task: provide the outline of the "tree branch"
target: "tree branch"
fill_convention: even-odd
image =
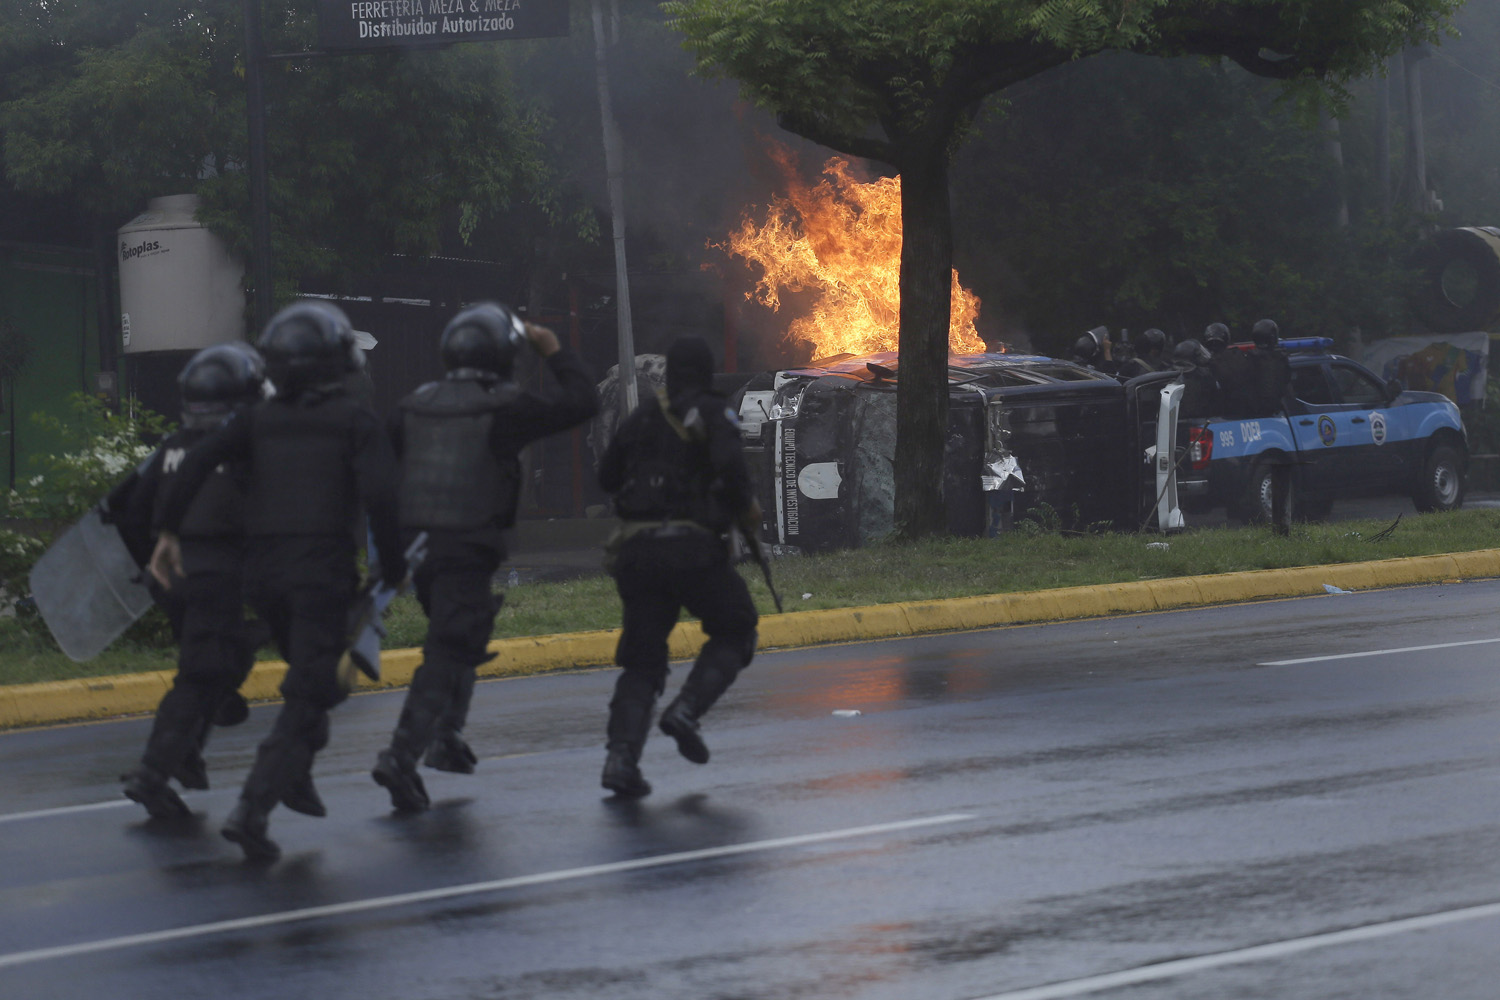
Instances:
[[[812,141],[846,154],[891,164],[895,163],[895,149],[890,141],[864,136],[856,136],[840,130],[825,120],[807,116],[797,116],[787,111],[777,115],[778,126]]]
[[[1157,55],[1194,55],[1229,58],[1254,75],[1278,79],[1289,79],[1310,72],[1322,76],[1329,71],[1338,53],[1334,36],[1326,32],[1314,33],[1313,38],[1321,38],[1322,44],[1309,46],[1306,37],[1283,20],[1280,10],[1275,5],[1251,6],[1235,3],[1206,2],[1192,5],[1161,20],[1159,37],[1138,50]],[[1283,58],[1265,58],[1265,52],[1286,54]]]
[[[1044,71],[1072,60],[1072,54],[1062,49],[1039,44],[1033,39],[1027,38],[995,43],[968,46],[956,56],[954,69],[950,77],[954,84],[953,94],[956,105],[975,104],[991,94],[1036,75]]]

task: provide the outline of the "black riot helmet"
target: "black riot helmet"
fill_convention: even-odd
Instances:
[[[266,368],[263,358],[253,347],[242,342],[234,341],[208,347],[196,353],[188,362],[178,377],[184,427],[195,429],[211,427],[220,421],[236,406],[254,402],[263,397],[266,383]]]
[[[1213,355],[1198,341],[1194,339],[1187,339],[1176,345],[1172,354],[1172,359],[1174,367],[1180,370],[1189,370],[1196,367],[1209,365]]]
[[[351,324],[344,312],[334,304],[320,300],[303,300],[288,306],[273,316],[256,345],[264,357],[271,379],[278,389],[289,392],[303,388],[334,381],[355,370],[355,338]]]
[[[1210,353],[1218,353],[1226,348],[1230,342],[1230,333],[1226,324],[1216,322],[1211,324],[1206,328],[1202,339],[1202,343]]]
[[[1251,339],[1257,347],[1265,349],[1278,347],[1279,341],[1279,328],[1275,321],[1270,319],[1260,319],[1252,326]]]
[[[1140,346],[1139,350],[1140,354],[1153,359],[1160,358],[1167,347],[1167,336],[1163,331],[1157,328],[1149,328],[1140,335],[1139,342]]]
[[[1099,343],[1092,334],[1085,334],[1077,339],[1073,346],[1074,357],[1086,363],[1092,362],[1099,353]]]
[[[516,357],[528,341],[523,321],[508,307],[494,302],[484,302],[466,308],[453,317],[446,326],[440,339],[440,352],[443,363],[448,370],[475,369],[509,378]]]

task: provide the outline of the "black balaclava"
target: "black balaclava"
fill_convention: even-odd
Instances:
[[[711,388],[714,369],[714,357],[706,341],[698,337],[686,337],[675,340],[668,350],[667,357],[666,379],[668,396],[674,399],[686,393],[697,391],[707,391]]]

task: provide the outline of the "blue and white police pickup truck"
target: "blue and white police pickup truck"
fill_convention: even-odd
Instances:
[[[1225,507],[1231,515],[1248,522],[1269,519],[1271,507],[1271,468],[1278,462],[1293,459],[1292,508],[1294,516],[1314,519],[1326,516],[1334,499],[1395,494],[1411,496],[1419,512],[1457,509],[1463,501],[1468,461],[1466,432],[1457,405],[1439,393],[1407,391],[1398,380],[1384,381],[1351,359],[1326,352],[1327,340],[1282,342],[1290,350],[1291,386],[1286,412],[1244,419],[1211,418],[1187,421],[1178,439],[1188,450],[1179,468],[1178,492],[1187,511]]]

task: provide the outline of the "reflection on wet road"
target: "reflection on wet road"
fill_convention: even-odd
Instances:
[[[609,671],[481,684],[470,733],[484,760],[474,777],[427,773],[435,808],[419,817],[395,817],[366,772],[400,705],[397,694],[362,695],[340,708],[316,775],[331,817],[273,816],[285,858],[273,867],[250,867],[216,834],[271,711],[217,735],[208,753],[215,790],[186,796],[197,815],[183,825],[156,823],[116,796],[115,776],[140,752],[145,720],[0,734],[7,793],[0,818],[0,991],[19,998],[146,996],[432,998],[912,998],[1022,1000],[1084,996],[1174,998],[1413,996],[1490,999],[1500,966],[1500,668],[1499,583],[1475,583],[761,654],[705,725],[714,762],[695,768],[658,735],[642,762],[658,791],[642,803],[616,803],[597,788]]]

